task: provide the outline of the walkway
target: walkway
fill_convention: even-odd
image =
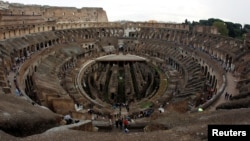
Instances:
[[[236,88],[237,82],[237,78],[233,76],[234,75],[230,72],[227,72],[226,75],[227,80],[227,84],[225,89],[223,93],[215,103],[208,108],[209,111],[213,111],[216,110],[216,107],[221,104],[229,101],[226,99],[225,98],[225,94],[226,92],[230,94],[232,94],[232,96],[234,96],[238,94],[239,94],[239,92]]]
[[[17,76],[16,78],[17,80],[19,79],[17,73],[19,73],[21,67],[23,66],[27,66],[33,62],[33,61],[38,59],[35,59],[41,55],[41,54],[45,52],[46,54],[49,50],[57,48],[56,47],[55,45],[53,48],[49,47],[50,48],[43,48],[38,51],[35,52],[30,55],[28,59],[27,57],[24,62],[20,62],[16,67],[17,71],[15,72],[12,70],[10,71],[8,77],[7,75],[7,79],[11,82],[11,94],[16,95],[16,89],[14,81],[14,77]],[[27,95],[23,94],[24,95],[19,97],[22,98],[23,98],[27,100],[31,100],[30,99]],[[21,90],[21,87],[19,83],[19,87]]]
[[[8,81],[9,80],[11,84],[11,95],[13,95],[18,96],[16,92],[16,87],[14,81],[15,76],[17,80],[18,78],[17,74],[16,76],[17,73],[12,71],[10,71],[8,76],[7,77]],[[31,99],[26,95],[23,94],[23,95],[19,97],[22,98],[26,100],[27,100]],[[18,67],[20,67],[19,65]],[[19,87],[20,89],[20,86]]]
[[[15,95],[15,91],[16,89],[14,81],[14,77],[16,76],[16,73],[12,72],[14,71],[11,71],[8,76],[8,79],[11,83],[11,94]]]
[[[119,108],[114,109],[113,115],[117,115],[121,114],[121,118],[122,116],[123,118],[128,116],[128,113],[125,107],[121,107],[121,113]]]

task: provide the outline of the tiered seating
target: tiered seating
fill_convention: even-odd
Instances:
[[[196,94],[204,92],[204,85],[208,83],[214,84],[216,88],[222,86],[224,72],[223,68],[232,69],[236,63],[232,62],[234,57],[238,60],[236,55],[241,51],[244,51],[242,42],[241,41],[215,35],[211,35],[191,32],[184,30],[157,28],[141,27],[136,30],[129,32],[129,37],[125,36],[125,28],[121,25],[113,28],[106,27],[96,28],[92,27],[90,28],[59,30],[35,34],[31,36],[23,37],[16,39],[10,39],[0,43],[2,53],[7,54],[17,49],[16,54],[23,56],[26,49],[32,51],[47,47],[53,44],[60,39],[60,43],[65,43],[60,50],[55,51],[54,55],[50,55],[41,59],[37,64],[36,71],[33,76],[34,68],[25,67],[24,71],[29,71],[29,77],[32,76],[34,80],[34,87],[35,91],[39,96],[41,103],[45,103],[51,97],[67,97],[78,103],[87,103],[85,97],[79,93],[79,87],[76,83],[78,69],[73,69],[76,66],[69,66],[71,59],[84,52],[91,58],[95,55],[95,57],[104,53],[102,47],[109,44],[114,45],[117,43],[116,39],[124,40],[125,53],[139,54],[154,61],[158,65],[167,65],[170,71],[161,68],[169,77],[169,81],[167,82],[164,75],[160,74],[159,90],[154,94],[150,95],[149,90],[145,91],[143,82],[150,78],[153,80],[154,75],[144,76],[146,70],[142,69],[144,66],[133,64],[132,68],[135,72],[136,82],[138,85],[138,91],[150,97],[152,101],[157,101],[168,94],[173,95],[175,99],[183,100],[184,99],[189,99],[193,100]],[[107,85],[106,78],[109,68],[103,74],[99,75],[97,88],[100,90],[101,86]],[[110,81],[110,88],[117,88],[116,76],[113,72]],[[242,81],[239,85],[241,91],[248,91],[248,80]],[[95,93],[95,86],[90,86],[92,95],[91,96],[92,100],[101,101]],[[0,77],[2,86],[6,86],[6,78]],[[125,80],[131,83],[129,84],[130,89],[134,89],[132,85],[133,81]],[[116,89],[112,92],[109,92],[109,99],[112,95],[111,93],[117,94]],[[242,74],[249,75],[247,67]],[[171,74],[172,69],[176,70],[178,73]],[[129,71],[125,71],[125,75],[130,76]],[[127,89],[126,93],[134,93]],[[153,82],[148,86],[153,88]],[[46,53],[54,54],[50,50]],[[85,49],[87,45],[88,50]]]
[[[50,55],[43,60],[42,61],[37,67],[37,71],[35,72],[33,77],[34,79],[34,84],[36,92],[39,98],[40,103],[53,109],[56,110],[53,106],[57,100],[52,101],[55,99],[66,99],[64,98],[69,99],[69,102],[73,104],[70,105],[74,105],[75,98],[76,99],[81,100],[82,95],[75,95],[76,91],[74,91],[75,86],[74,81],[74,77],[70,77],[73,75],[71,74],[66,73],[75,66],[72,58],[73,58],[78,54],[83,53],[80,51],[76,51],[80,48],[75,46],[73,47],[69,46],[71,47],[64,46],[64,48],[60,50],[56,50],[54,55]],[[64,73],[66,74],[63,78],[63,76],[58,77],[58,74],[63,72],[60,72],[62,67],[64,68]],[[60,84],[64,84],[65,90]],[[69,107],[68,108],[72,109],[75,107]],[[62,80],[64,83],[59,82]],[[68,82],[72,82],[71,84]]]

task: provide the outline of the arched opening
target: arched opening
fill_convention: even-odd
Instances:
[[[27,49],[25,47],[23,50],[23,56],[26,57],[28,56],[27,51]]]
[[[217,80],[215,80],[214,87],[215,90],[217,85]]]
[[[40,44],[36,44],[36,50],[40,50],[39,45]]]
[[[206,67],[205,65],[205,70],[204,74],[206,77],[208,70],[207,65]]]
[[[40,42],[40,47],[43,48],[44,46],[43,41],[41,44]]]
[[[214,87],[215,83],[214,85],[215,81],[215,76],[213,76],[212,81],[212,85],[213,89]]]
[[[100,91],[103,91],[103,86],[104,85],[100,84]]]
[[[115,94],[113,93],[111,93],[111,99],[114,100],[115,96]]]

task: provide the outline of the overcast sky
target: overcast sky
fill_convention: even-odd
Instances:
[[[250,0],[2,0],[4,1],[20,3],[27,4],[34,4],[55,6],[74,7],[80,8],[85,7],[102,7],[106,11],[109,21],[125,20],[140,21],[144,21],[153,20],[169,22],[175,22],[179,23],[184,22],[186,18],[190,21],[199,21],[200,19],[217,18],[221,19],[225,21],[230,21],[235,23],[246,24],[250,24]]]

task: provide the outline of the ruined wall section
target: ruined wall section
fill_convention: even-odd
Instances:
[[[78,9],[80,8],[72,7],[58,7],[50,6],[32,5],[14,4],[10,4],[7,10],[4,10],[4,14],[7,15],[13,16],[14,15],[18,15],[41,16],[43,17],[44,21],[48,21],[65,22],[108,22],[108,17],[107,19],[106,11],[103,10],[103,8],[93,8],[85,7]]]
[[[193,32],[196,32],[210,34],[219,34],[218,29],[214,26],[205,26],[197,25],[193,27]]]
[[[79,9],[72,7],[43,7],[42,10],[42,14],[45,20],[51,21],[55,21],[58,23],[77,22],[108,22],[108,19],[105,11],[101,8],[83,8]]]
[[[2,15],[1,22],[0,21],[0,26],[12,26],[14,28],[16,26],[21,26],[26,27],[27,24],[31,24],[30,25],[34,24],[38,24],[45,23],[43,17],[39,15],[32,16],[28,15],[15,15],[11,16],[7,15]]]
[[[75,23],[101,22],[109,22],[105,11],[101,8],[83,8],[79,9],[74,7],[56,7],[36,5],[27,5],[15,3],[3,3],[5,4],[0,3],[0,40],[5,39],[16,37],[38,32],[43,32],[48,31],[55,30],[56,25],[61,24],[67,24],[74,23],[70,26],[66,25],[67,28],[74,28]]]

